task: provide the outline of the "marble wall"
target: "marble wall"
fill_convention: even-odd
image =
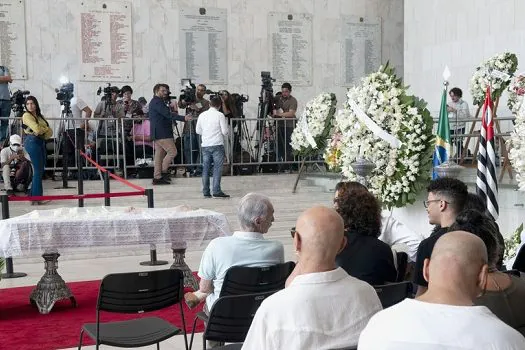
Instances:
[[[179,73],[178,16],[180,7],[209,7],[226,8],[228,12],[228,86],[208,86],[212,89],[227,88],[230,92],[249,93],[250,99],[246,107],[247,117],[255,117],[260,87],[260,71],[271,70],[267,29],[267,13],[272,12],[309,13],[314,15],[313,26],[313,86],[295,88],[293,93],[302,105],[320,91],[332,91],[343,101],[345,88],[336,85],[340,62],[339,19],[341,15],[380,16],[383,21],[382,60],[391,62],[402,75],[403,71],[403,0],[183,0],[133,0],[133,26],[134,80],[130,85],[135,89],[135,97],[144,96],[150,98],[152,86],[158,82],[167,82],[175,92],[181,77]],[[57,117],[61,114],[54,89],[60,85],[59,79],[63,74],[75,83],[75,94],[83,99],[94,108],[98,100],[95,91],[101,83],[83,82],[77,81],[79,73],[78,35],[79,25],[73,18],[80,9],[80,0],[26,0],[28,80],[15,80],[11,87],[27,89],[41,100],[42,108],[46,115]]]
[[[467,102],[472,106],[472,99],[469,93],[469,82],[476,65],[495,54],[507,51],[515,52],[520,60],[525,60],[525,21],[519,19],[525,12],[525,0],[424,0],[405,0],[404,63],[405,81],[411,86],[414,92],[429,102],[430,108],[438,114],[442,85],[442,75],[445,65],[449,65],[452,75],[450,79],[451,86],[461,87]],[[509,116],[510,112],[506,106],[506,96],[504,95],[499,111],[499,116]],[[517,72],[524,71],[525,66],[523,62]]]

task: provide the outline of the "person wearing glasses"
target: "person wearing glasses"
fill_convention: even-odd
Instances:
[[[30,157],[26,150],[21,146],[21,136],[14,134],[10,136],[9,142],[9,146],[4,148],[0,152],[0,161],[2,168],[2,174],[4,185],[7,195],[12,195],[15,193],[13,186],[18,191],[24,192],[30,183]],[[11,180],[11,176],[14,176],[14,180],[12,184]]]
[[[454,223],[458,214],[463,210],[468,198],[468,192],[467,185],[459,180],[445,177],[436,179],[431,182],[427,188],[427,200],[423,203],[428,213],[429,223],[438,226],[429,237],[423,240],[419,246],[416,259],[414,278],[413,282],[418,286],[417,292],[417,296],[421,295],[427,290],[428,284],[423,275],[423,266],[425,259],[429,259],[432,253],[433,248],[439,238],[449,231],[449,227]]]

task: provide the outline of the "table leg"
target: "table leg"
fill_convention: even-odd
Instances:
[[[61,255],[57,252],[47,252],[42,255],[45,261],[45,273],[31,293],[30,297],[30,301],[33,306],[36,306],[41,314],[48,314],[53,307],[56,301],[64,299],[69,299],[74,307],[76,307],[76,301],[71,291],[62,278],[57,272],[58,264],[58,257]]]
[[[184,287],[188,287],[193,289],[196,292],[199,288],[197,281],[193,275],[191,270],[185,262],[184,257],[185,259],[185,254],[186,248],[172,248],[174,261],[170,269],[178,269],[183,271],[184,279]]]

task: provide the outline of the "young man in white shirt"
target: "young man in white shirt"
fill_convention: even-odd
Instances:
[[[512,350],[525,349],[525,339],[520,333],[501,321],[486,306],[473,306],[473,300],[484,291],[487,281],[488,268],[487,261],[487,251],[484,243],[479,237],[463,231],[449,232],[440,238],[435,245],[430,259],[425,259],[424,268],[424,276],[428,283],[428,290],[421,296],[415,299],[407,299],[402,302],[376,314],[370,321],[359,339],[359,350],[384,350],[419,349],[431,350],[446,349],[457,349],[472,350],[485,349]]]
[[[8,147],[3,148],[0,152],[0,161],[2,168],[2,174],[4,185],[7,195],[14,195],[13,184],[18,191],[25,191],[31,181],[29,177],[31,164],[29,155],[22,145],[22,141],[19,135],[14,134],[10,136],[10,143]],[[11,176],[14,172],[14,184],[11,183]]]
[[[209,243],[203,254],[198,273],[200,278],[199,291],[184,294],[187,304],[192,308],[206,298],[206,311],[211,310],[212,305],[219,297],[226,271],[233,266],[269,266],[284,262],[284,249],[281,242],[264,239],[263,235],[268,232],[274,220],[274,210],[269,198],[261,194],[249,193],[239,201],[238,217],[242,231],[236,231],[232,236],[216,238]]]
[[[225,153],[224,142],[224,138],[228,133],[228,124],[223,113],[219,112],[222,102],[219,96],[212,96],[210,99],[210,109],[200,114],[197,122],[196,129],[197,134],[201,135],[202,142],[201,144],[203,168],[202,178],[203,190],[203,194],[205,198],[220,198],[229,198],[230,196],[224,193],[221,188],[222,167],[224,162]],[[210,193],[209,171],[211,167],[213,161],[213,179],[212,192]]]
[[[469,109],[468,103],[462,99],[462,91],[459,87],[455,87],[450,90],[449,94],[451,101],[447,106],[447,108],[450,126],[450,133],[453,139],[453,143],[455,147],[455,155],[461,155],[462,151],[464,138],[461,138],[457,135],[465,134],[466,128],[466,121],[459,121],[459,119],[467,119],[471,117]],[[458,120],[456,123],[456,118]]]
[[[335,210],[324,207],[316,207],[306,211],[298,218],[293,243],[298,256],[297,265],[288,279],[286,288],[265,299],[257,311],[244,343],[242,349],[314,349],[319,350],[344,348],[356,345],[360,334],[372,316],[382,308],[380,301],[373,287],[368,284],[349,275],[341,268],[337,268],[335,260],[336,256],[344,247],[346,243],[343,220]]]

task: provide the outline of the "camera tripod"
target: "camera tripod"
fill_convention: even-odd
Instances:
[[[270,155],[273,151],[271,142],[275,137],[275,130],[268,116],[273,110],[273,88],[268,88],[263,85],[259,99],[257,119],[257,126],[253,133],[257,133],[257,149],[255,157],[257,161],[265,162],[271,161]],[[265,152],[261,153],[263,147]]]
[[[61,101],[62,108],[60,120],[59,124],[59,128],[58,147],[62,147],[62,187],[58,187],[55,189],[61,189],[76,188],[68,186],[68,177],[69,169],[68,171],[70,139],[69,138],[68,129],[74,129],[74,139],[73,146],[75,150],[77,149],[76,142],[76,135],[75,122],[72,120],[73,116],[71,109],[71,101]],[[53,174],[53,179],[56,179],[57,158],[55,155],[54,159]],[[59,152],[55,152],[56,155]],[[77,161],[81,161],[78,158]]]

